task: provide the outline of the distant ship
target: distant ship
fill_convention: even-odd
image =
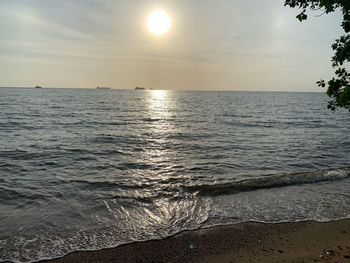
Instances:
[[[135,90],[145,90],[145,88],[143,87],[136,87]]]
[[[99,87],[99,86],[95,89],[99,89],[108,90],[112,88],[108,87]]]
[[[39,86],[37,86],[33,88],[37,89],[41,89],[43,87]]]

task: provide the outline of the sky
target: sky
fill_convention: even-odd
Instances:
[[[195,90],[286,91],[323,91],[314,83],[321,78],[331,78],[334,72],[330,61],[332,54],[331,43],[343,33],[340,25],[342,20],[340,12],[317,17],[322,11],[311,13],[307,21],[300,23],[295,17],[299,12],[284,6],[284,0],[252,0],[246,1],[236,0],[77,0],[0,0],[0,86],[30,87],[38,85],[45,87],[95,88],[97,86],[106,86],[114,88],[132,88],[139,86],[156,89]],[[147,18],[151,12],[158,9],[165,11],[171,19],[171,29],[160,37],[153,34],[147,29]]]

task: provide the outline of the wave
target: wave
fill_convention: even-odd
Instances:
[[[149,199],[153,201],[160,198],[168,198],[175,199],[188,197],[188,194],[196,196],[202,196],[209,197],[213,196],[234,194],[262,189],[278,188],[282,187],[327,182],[336,181],[350,178],[350,166],[344,168],[332,169],[319,171],[265,175],[258,177],[238,180],[234,180],[209,181],[209,178],[201,177],[181,177],[162,179],[155,179],[145,182],[137,182],[128,180],[114,181],[102,181],[76,180],[60,181],[59,184],[67,184],[78,183],[81,190],[96,190],[115,191],[118,189],[121,191],[122,195],[115,193],[114,198],[132,198],[137,199],[141,197]],[[136,195],[134,191],[138,191]]]
[[[231,194],[242,192],[252,191],[261,189],[265,189],[289,186],[307,184],[342,180],[350,177],[350,167],[344,167],[346,168],[331,169],[322,171],[306,172],[283,174],[269,175],[237,181],[211,184],[202,184],[186,186],[184,188],[185,191],[195,192],[199,195],[204,196],[211,196]]]
[[[122,181],[98,181],[70,180],[63,183],[77,183],[81,184],[81,189],[88,189],[95,190],[99,189],[110,190],[122,190],[123,196],[116,195],[113,197],[132,198],[137,199],[141,197],[153,200],[166,197],[175,199],[180,198],[190,195],[211,197],[212,196],[236,194],[241,192],[256,191],[254,190],[276,188],[290,186],[336,181],[350,178],[350,166],[344,168],[332,169],[319,171],[265,175],[258,177],[251,178],[232,181],[233,180],[209,181],[209,178],[201,178],[183,177],[169,178],[165,180],[151,180],[146,183]],[[136,196],[134,190],[139,191]]]

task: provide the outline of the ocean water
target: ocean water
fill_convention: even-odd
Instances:
[[[204,92],[62,89],[0,89],[0,260],[26,262],[62,256],[71,251],[99,249],[135,241],[162,238],[184,230],[248,221],[271,222],[310,220],[325,221],[350,216],[350,113],[340,111],[334,114],[327,109],[327,97],[321,93]]]

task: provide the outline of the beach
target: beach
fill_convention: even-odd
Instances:
[[[350,0],[335,1],[309,0],[233,1],[229,0],[209,1],[188,0],[182,1],[45,0],[0,1],[0,12],[3,22],[0,27],[0,263],[34,263],[189,262],[295,262],[350,262]]]
[[[48,261],[41,261],[41,263],[105,262],[229,262],[277,262],[350,262],[350,219],[345,219],[325,223],[309,222],[266,224],[253,222],[202,229],[194,231],[186,231],[171,237],[159,240],[132,243],[115,248],[96,251],[82,252],[74,252],[62,258]]]

